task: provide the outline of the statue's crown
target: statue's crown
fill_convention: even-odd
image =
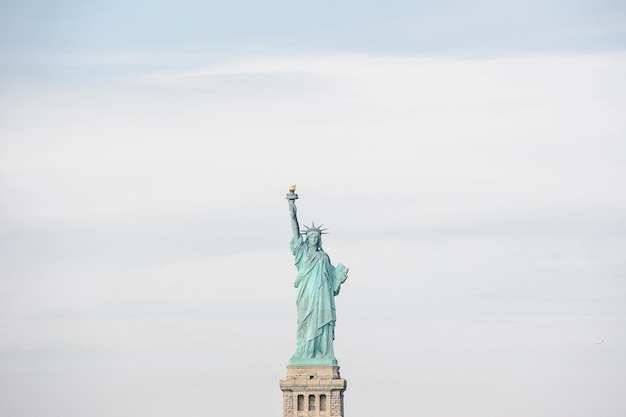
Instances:
[[[305,229],[306,230],[302,230],[302,233],[308,234],[311,233],[316,233],[320,235],[324,234],[328,234],[329,233],[325,231],[329,229],[327,229],[322,227],[324,225],[321,225],[317,227],[315,225],[313,221],[311,227],[304,225]]]

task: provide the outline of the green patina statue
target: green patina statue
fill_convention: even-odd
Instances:
[[[294,284],[298,291],[296,302],[298,314],[297,331],[297,345],[296,352],[290,360],[290,365],[338,365],[333,351],[334,329],[336,318],[334,296],[338,295],[341,285],[347,278],[348,268],[339,263],[336,268],[331,264],[329,256],[322,250],[321,237],[325,230],[320,227],[316,227],[314,223],[301,232],[299,226],[295,201],[298,197],[294,194],[295,186],[291,186],[287,195],[291,217],[292,231],[291,249],[294,256],[298,273]]]

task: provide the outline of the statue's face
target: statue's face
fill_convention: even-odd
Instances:
[[[320,240],[320,236],[316,233],[311,233],[307,235],[307,240],[309,244],[317,247],[319,244]]]

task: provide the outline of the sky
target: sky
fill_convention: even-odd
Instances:
[[[295,349],[295,268],[289,248],[291,229],[285,194],[292,183],[297,184],[299,222],[325,224],[324,248],[332,260],[351,269],[338,297],[335,352],[349,388],[345,393],[346,416],[517,417],[622,417],[626,411],[626,144],[626,5],[616,1],[343,1],[111,1],[0,1],[0,411],[13,417],[282,416],[282,395],[278,384]]]

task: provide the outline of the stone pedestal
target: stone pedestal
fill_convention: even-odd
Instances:
[[[307,366],[289,366],[286,379],[280,381],[280,387],[283,392],[283,417],[344,417],[343,394],[347,386],[346,381],[339,376],[339,366],[322,366],[311,365]]]

